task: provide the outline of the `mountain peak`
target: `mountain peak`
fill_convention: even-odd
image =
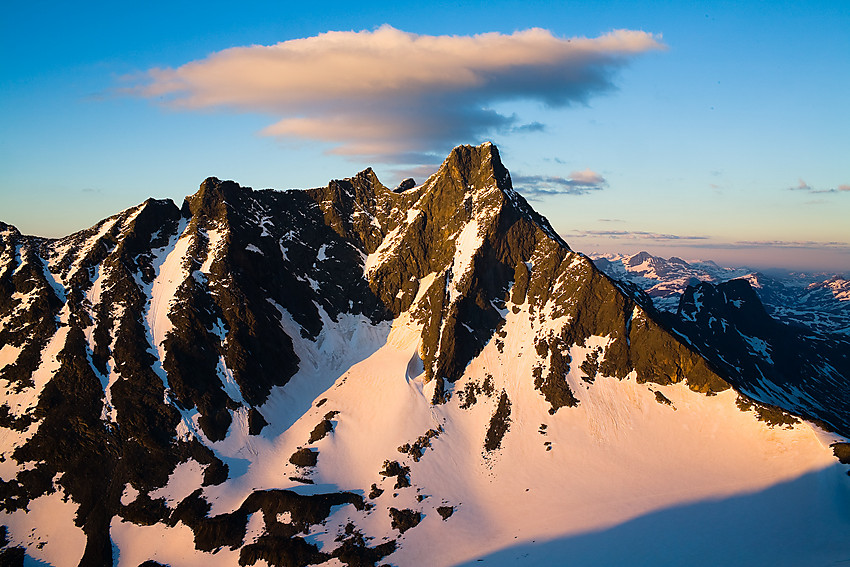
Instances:
[[[442,175],[461,182],[466,189],[477,189],[495,186],[504,191],[512,189],[509,172],[502,163],[499,152],[496,146],[489,141],[477,146],[463,145],[455,147],[450,153],[441,166],[436,175]]]
[[[689,286],[683,293],[678,312],[679,316],[688,321],[696,321],[699,316],[707,319],[720,313],[724,316],[730,309],[745,315],[744,320],[754,325],[769,325],[774,323],[766,312],[762,303],[747,279],[739,278],[720,283],[715,285],[707,282],[699,282],[694,286]]]
[[[17,236],[20,234],[18,230],[15,226],[0,221],[0,235],[8,234],[12,236]]]
[[[654,258],[652,255],[645,251],[642,251],[628,258],[628,264],[630,267],[634,267],[644,263],[649,260],[653,260]]]
[[[197,192],[185,198],[182,208],[183,215],[187,217],[196,216],[200,213],[214,217],[218,217],[225,212],[223,208],[227,202],[229,197],[233,197],[240,192],[252,192],[251,188],[244,188],[234,181],[219,179],[211,176],[205,179],[201,184]]]

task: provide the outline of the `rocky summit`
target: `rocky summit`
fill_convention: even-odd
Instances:
[[[434,175],[418,186],[412,179],[387,189],[370,169],[315,190],[257,191],[211,177],[181,205],[154,198],[63,239],[34,238],[0,222],[0,563],[98,566],[215,565],[439,565],[826,564],[850,557],[850,407],[847,345],[773,321],[745,281],[688,287],[675,314],[657,310],[651,297],[634,284],[613,279],[568,245],[513,187],[495,145],[456,147]]]

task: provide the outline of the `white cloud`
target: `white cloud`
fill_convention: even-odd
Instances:
[[[599,174],[589,169],[586,169],[582,171],[575,171],[570,174],[570,180],[576,184],[588,186],[598,186],[605,185],[606,183],[605,179]]]
[[[540,101],[553,108],[586,103],[592,95],[613,89],[612,77],[616,70],[640,53],[664,48],[659,36],[639,31],[617,30],[596,38],[557,38],[545,29],[535,28],[510,34],[488,33],[471,36],[431,36],[408,33],[385,25],[373,31],[331,32],[272,45],[230,48],[175,68],[151,69],[143,83],[130,91],[148,97],[164,97],[173,106],[185,109],[222,108],[271,114],[279,120],[263,130],[263,134],[337,143],[337,153],[388,157],[402,153],[443,152],[456,143],[476,141],[497,131],[540,130],[540,123],[523,124],[519,117],[503,115],[489,108],[492,104],[521,99]]]

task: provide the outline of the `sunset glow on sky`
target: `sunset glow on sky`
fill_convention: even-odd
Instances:
[[[387,186],[411,175],[421,183],[455,144],[496,143],[517,187],[577,251],[638,252],[746,266],[850,271],[850,5],[846,2],[561,2],[493,1],[416,3],[148,3],[130,6],[112,3],[17,2],[4,8],[0,55],[0,219],[31,235],[63,236],[151,197],[181,200],[210,175],[249,186],[280,189],[314,187],[372,166]]]

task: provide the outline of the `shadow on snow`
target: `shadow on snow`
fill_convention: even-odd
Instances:
[[[742,566],[763,565],[797,567],[837,565],[850,565],[850,478],[845,474],[846,468],[837,464],[771,487],[759,492],[712,501],[704,501],[653,512],[604,530],[533,543],[522,543],[461,564],[465,566],[494,565],[517,565],[586,567],[657,566]]]

